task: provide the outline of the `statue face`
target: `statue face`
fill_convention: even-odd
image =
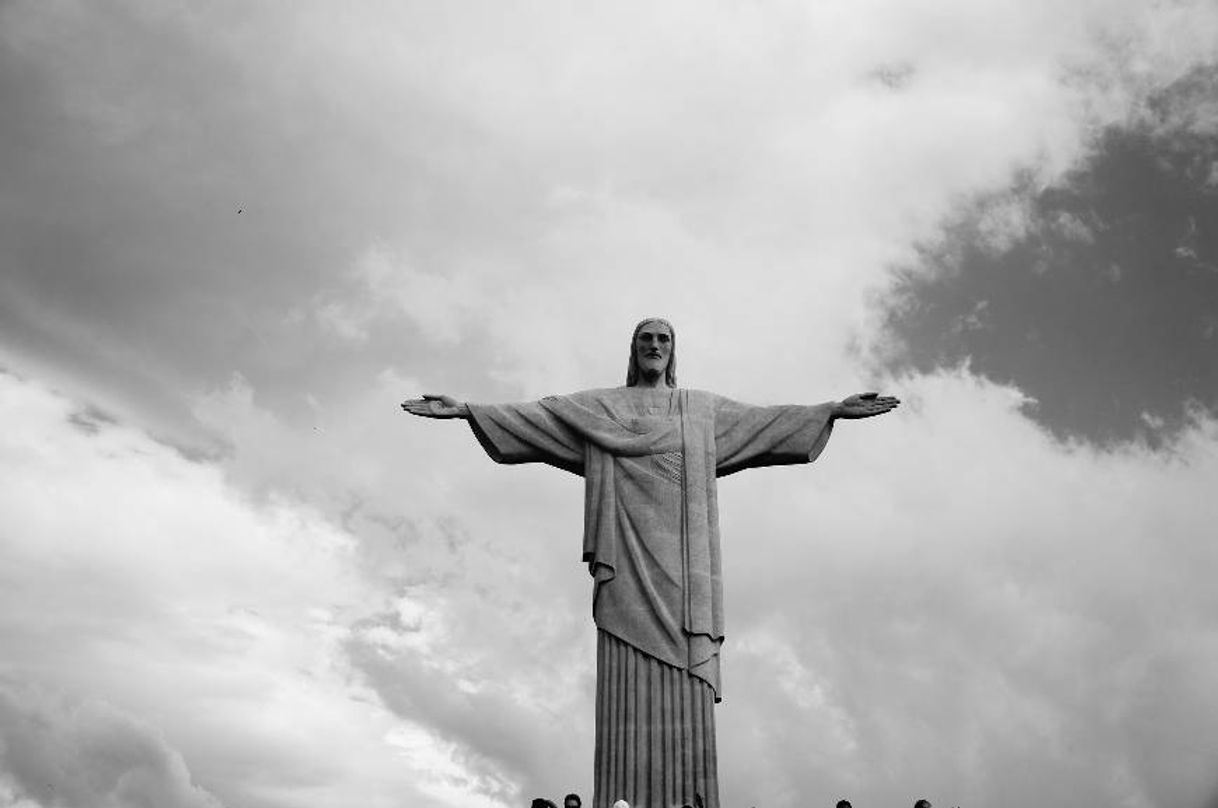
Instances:
[[[637,363],[642,373],[648,376],[663,375],[670,361],[672,346],[672,337],[670,329],[663,323],[649,322],[640,329],[635,339],[634,349]]]

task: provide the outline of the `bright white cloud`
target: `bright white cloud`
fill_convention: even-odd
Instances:
[[[429,737],[444,760],[452,755],[470,768],[459,780],[465,787],[510,803],[524,784],[569,789],[588,778],[579,772],[590,753],[590,714],[583,706],[591,691],[592,667],[587,578],[579,562],[580,481],[567,475],[556,478],[539,469],[501,469],[485,459],[465,424],[428,424],[408,418],[395,407],[404,389],[413,394],[419,383],[386,372],[371,390],[356,390],[323,408],[322,427],[301,443],[299,430],[258,406],[256,393],[243,378],[197,402],[196,413],[232,447],[225,468],[245,488],[262,491],[278,485],[340,513],[347,527],[361,539],[355,562],[367,585],[387,593],[383,602],[362,615],[344,646],[355,667],[388,705],[415,726],[392,735],[411,749]],[[565,738],[563,744],[541,748],[527,741],[532,737]],[[543,511],[521,522],[519,502]],[[435,765],[439,783],[452,764]]]
[[[432,805],[457,804],[468,791],[431,772],[429,759],[406,759],[390,738],[426,731],[385,711],[346,659],[353,625],[383,609],[389,591],[363,575],[353,538],[306,505],[277,495],[256,503],[229,486],[217,467],[188,460],[137,431],[15,375],[0,374],[0,408],[9,427],[0,441],[0,467],[7,482],[0,495],[6,525],[0,540],[0,638],[5,648],[4,769],[15,797],[54,804],[48,784],[72,804],[155,805],[330,805],[356,796],[364,805],[395,805],[404,793],[437,794]],[[127,758],[115,752],[120,734],[136,744]],[[110,801],[81,800],[83,793]]]

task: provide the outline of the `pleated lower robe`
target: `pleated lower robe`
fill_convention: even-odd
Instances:
[[[717,752],[714,719],[715,693],[705,681],[643,653],[603,631],[598,631],[594,808],[607,808],[619,799],[624,799],[633,807],[694,805],[698,795],[705,806],[718,806]]]

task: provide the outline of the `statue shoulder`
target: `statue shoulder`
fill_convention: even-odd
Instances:
[[[622,397],[618,390],[625,388],[599,388],[572,392],[570,393],[544,396],[543,401],[569,401],[585,407],[593,403]]]
[[[683,389],[682,392],[687,398],[691,407],[698,409],[707,409],[712,410],[720,404],[725,398],[715,393],[708,391],[696,389]]]

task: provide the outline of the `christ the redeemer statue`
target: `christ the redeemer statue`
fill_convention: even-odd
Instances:
[[[836,419],[867,418],[896,408],[898,399],[867,392],[820,405],[749,406],[711,393],[676,387],[675,331],[665,319],[641,321],[633,333],[625,386],[548,397],[536,402],[492,405],[465,404],[439,394],[402,402],[405,411],[424,417],[466,419],[489,457],[503,464],[543,462],[585,478],[584,558],[594,579],[593,616],[598,630],[594,790],[593,808],[608,808],[618,799],[643,808],[665,808],[700,801],[708,808],[719,808],[713,707],[721,698],[719,652],[724,638],[716,479],[748,468],[812,462],[824,448]]]

